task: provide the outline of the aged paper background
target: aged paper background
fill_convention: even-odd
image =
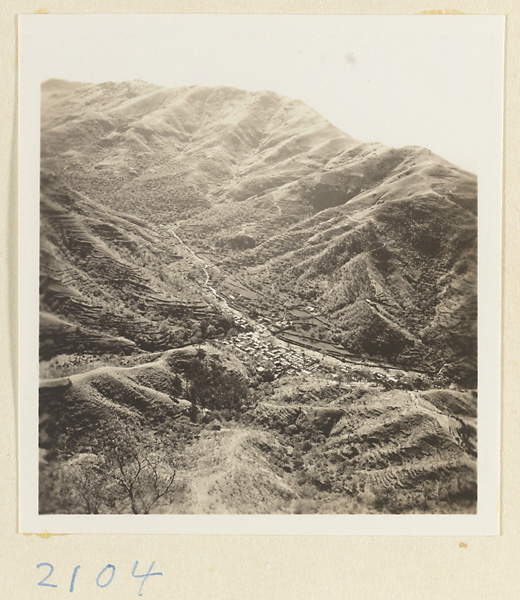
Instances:
[[[307,2],[289,1],[194,2],[175,0],[104,0],[47,0],[12,0],[0,10],[2,38],[0,58],[2,62],[1,127],[3,150],[0,161],[3,192],[0,203],[0,295],[0,387],[3,430],[0,440],[1,458],[0,526],[0,596],[9,599],[50,597],[97,598],[136,598],[140,584],[130,573],[136,559],[144,572],[153,560],[164,575],[148,580],[142,596],[152,599],[172,598],[253,599],[378,598],[517,598],[520,585],[516,565],[520,549],[517,514],[520,474],[516,458],[520,453],[517,431],[518,347],[514,308],[519,292],[517,267],[519,216],[514,191],[520,182],[516,169],[520,139],[518,109],[520,11],[515,0],[452,0],[448,3],[420,0],[363,0]],[[415,14],[427,11],[506,15],[506,77],[504,217],[503,302],[502,499],[501,535],[497,537],[439,538],[403,537],[166,536],[111,535],[25,536],[17,533],[16,390],[16,321],[17,317],[16,246],[16,65],[16,15],[20,13],[241,12],[389,14]],[[102,566],[114,563],[118,575],[108,590],[97,588],[94,582]],[[59,588],[43,588],[36,585],[43,575],[34,568],[42,561],[55,565],[53,580]],[[75,566],[81,564],[81,574],[72,597],[69,591],[70,576]]]

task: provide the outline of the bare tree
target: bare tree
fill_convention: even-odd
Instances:
[[[134,514],[148,514],[158,501],[166,495],[172,488],[176,473],[171,461],[164,453],[152,452],[144,445],[129,447],[125,442],[118,444],[112,441],[104,446],[104,460],[108,476],[114,480],[129,500],[131,509]]]
[[[135,514],[149,514],[150,510],[172,490],[176,474],[173,461],[169,452],[170,448],[162,442],[157,441],[152,432],[140,429],[138,424],[127,422],[123,425],[117,418],[112,423],[101,425],[92,440],[92,452],[80,455],[62,465],[62,473],[64,482],[69,491],[67,496],[75,498],[76,507],[89,514],[98,514],[102,512],[121,512],[129,509]]]

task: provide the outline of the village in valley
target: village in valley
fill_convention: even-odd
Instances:
[[[286,348],[271,341],[267,338],[268,332],[267,327],[260,325],[257,331],[246,331],[238,334],[233,341],[224,340],[223,344],[228,346],[231,345],[240,352],[245,353],[260,363],[257,367],[257,372],[262,375],[270,373],[275,377],[285,374],[291,375],[296,373],[309,374],[318,368],[319,363],[319,359],[307,356],[304,352],[300,353],[290,348]]]

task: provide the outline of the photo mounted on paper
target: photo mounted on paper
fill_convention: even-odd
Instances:
[[[286,515],[284,532],[291,532],[293,515],[334,515],[351,523],[360,516],[374,534],[369,516],[384,516],[387,529],[395,515],[409,515],[421,530],[422,516],[462,516],[489,532],[496,530],[498,497],[500,177],[503,18],[497,17],[347,17],[240,15],[46,15],[20,18],[20,117],[21,361],[21,475],[22,502],[32,523],[64,523],[75,532],[74,516],[92,515],[89,524],[116,514],[135,518],[144,532],[147,514],[170,529],[186,515]],[[38,248],[28,234],[40,228]]]

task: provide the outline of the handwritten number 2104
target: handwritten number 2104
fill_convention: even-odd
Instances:
[[[107,564],[99,573],[96,578],[96,585],[101,588],[106,588],[113,582],[116,572],[116,567],[111,564]],[[143,588],[148,577],[164,575],[160,572],[152,572],[155,563],[152,562],[147,572],[140,574],[137,571],[139,564],[137,560],[134,565],[131,573],[134,578],[142,579],[138,594],[140,598],[143,594]],[[38,586],[55,588],[59,585],[48,582],[54,571],[54,566],[50,563],[43,562],[35,566],[39,569],[47,567],[48,571],[44,577],[38,582]],[[77,576],[81,565],[76,565],[73,571],[70,582],[69,591],[74,592]]]

